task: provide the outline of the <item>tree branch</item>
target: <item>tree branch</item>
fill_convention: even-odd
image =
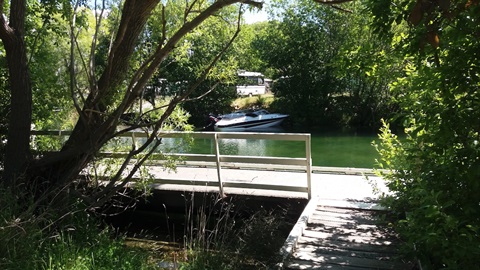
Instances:
[[[198,100],[204,97],[216,89],[216,88],[220,83],[221,82],[216,82],[212,87],[201,95],[196,97],[186,99],[182,102],[186,102]]]
[[[242,16],[241,9],[240,10],[237,21],[237,29],[233,36],[232,37],[222,50],[217,54],[211,62],[209,66],[204,70],[202,74],[199,78],[184,94],[180,96],[180,101],[184,101],[193,91],[197,89],[200,84],[206,79],[206,77],[210,71],[224,54],[238,36],[240,32],[241,28],[240,29],[241,23],[241,14]]]
[[[351,2],[356,0],[312,0],[315,2],[322,4],[332,5],[345,3],[347,2]]]
[[[13,29],[9,26],[4,14],[5,14],[4,7],[5,2],[4,0],[0,0],[0,37],[3,41],[4,42],[12,42],[13,37],[14,33],[13,34]]]

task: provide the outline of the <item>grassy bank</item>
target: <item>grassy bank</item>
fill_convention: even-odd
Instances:
[[[267,109],[271,106],[270,105],[274,100],[274,95],[272,94],[266,94],[262,95],[249,97],[240,97],[236,99],[232,102],[232,108],[239,110],[242,109],[258,108],[259,107]]]
[[[0,191],[0,269],[12,270],[49,269],[155,269],[154,264],[150,261],[147,253],[142,250],[125,247],[123,239],[114,237],[113,231],[100,225],[99,221],[83,211],[72,212],[65,217],[59,217],[56,212],[48,208],[35,210],[35,212],[29,212],[28,203],[19,204],[8,192]]]

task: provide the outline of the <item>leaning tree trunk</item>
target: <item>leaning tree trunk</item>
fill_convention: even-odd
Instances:
[[[48,185],[47,190],[56,190],[67,186],[77,178],[80,173],[93,159],[100,149],[112,136],[116,130],[120,115],[114,115],[108,109],[111,105],[112,95],[126,78],[131,58],[145,24],[151,13],[158,4],[159,0],[127,0],[123,5],[121,23],[107,61],[107,65],[97,84],[93,85],[82,109],[79,113],[79,118],[68,140],[60,152],[43,158],[35,163],[32,168],[31,175],[40,172],[39,179],[43,179]]]

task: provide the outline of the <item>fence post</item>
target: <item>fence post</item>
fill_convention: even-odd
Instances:
[[[307,163],[306,167],[307,171],[307,181],[308,195],[308,199],[311,199],[312,197],[312,186],[311,179],[312,167],[311,148],[311,135],[307,133],[305,142],[306,150],[306,159]]]
[[[215,131],[214,137],[215,147],[216,161],[217,169],[217,173],[219,184],[219,189],[221,198],[224,198],[223,183],[222,184],[221,173],[221,169],[220,154],[218,137],[218,133],[216,132]]]

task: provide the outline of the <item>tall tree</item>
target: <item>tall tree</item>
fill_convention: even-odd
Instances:
[[[274,91],[277,99],[273,105],[291,115],[297,128],[310,130],[323,126],[350,126],[356,128],[365,128],[373,130],[381,125],[380,119],[389,117],[393,111],[390,103],[389,85],[399,68],[393,64],[388,66],[389,70],[383,65],[375,61],[379,59],[389,63],[397,63],[396,57],[390,48],[390,42],[377,38],[368,24],[371,19],[363,14],[365,7],[361,2],[350,3],[342,8],[334,9],[328,6],[321,6],[309,1],[277,1],[277,21],[271,22],[265,35],[255,39],[253,45],[260,53],[262,60],[271,65],[274,75]]]
[[[328,122],[337,122],[331,119],[330,94],[338,91],[335,77],[330,65],[339,52],[340,44],[345,37],[345,33],[340,24],[342,15],[331,9],[316,5],[310,1],[303,1],[292,3],[288,1],[279,1],[283,12],[280,22],[273,22],[266,36],[261,37],[255,41],[255,46],[260,49],[263,60],[271,65],[275,70],[274,79],[279,79],[274,84],[276,99],[274,106],[290,114],[299,128],[312,128]]]
[[[250,0],[199,1],[159,5],[159,0],[126,0],[121,3],[118,24],[110,31],[111,39],[103,67],[97,69],[95,55],[107,1],[99,1],[101,9],[96,9],[96,20],[95,33],[89,58],[75,59],[75,52],[78,47],[78,34],[75,27],[82,1],[57,1],[46,3],[63,8],[64,14],[71,22],[70,33],[70,57],[68,66],[70,75],[70,92],[79,118],[69,138],[62,147],[61,151],[35,159],[31,158],[29,146],[32,105],[32,91],[25,40],[25,28],[27,0],[12,0],[9,7],[4,1],[0,1],[0,12],[9,14],[9,20],[5,15],[1,17],[0,33],[6,52],[9,71],[9,78],[11,93],[10,118],[8,128],[8,138],[2,182],[5,187],[35,187],[35,193],[43,198],[53,199],[60,190],[66,190],[77,178],[79,174],[96,156],[101,147],[117,135],[139,127],[149,127],[148,138],[139,148],[132,148],[117,172],[112,175],[106,189],[94,194],[84,196],[76,190],[69,191],[91,203],[101,204],[129,181],[146,159],[142,152],[148,149],[147,153],[151,153],[161,142],[157,134],[178,103],[183,101],[208,75],[221,56],[234,39],[235,35],[221,48],[217,50],[217,54],[206,61],[204,70],[193,85],[187,89],[173,94],[168,104],[161,108],[162,114],[151,123],[118,130],[121,115],[134,105],[141,97],[146,85],[164,61],[179,45],[187,34],[210,18],[222,15],[222,11],[237,4],[247,4],[260,7],[261,3]],[[152,49],[145,54],[141,61],[135,60],[140,38],[148,19],[158,19],[161,23],[159,39],[152,41]],[[76,61],[82,63],[88,83],[88,89],[78,88]],[[182,10],[182,16],[174,17],[171,12]],[[135,158],[137,158],[133,167],[126,166]],[[46,13],[38,13],[31,16],[42,16]],[[239,21],[228,21],[235,26]]]
[[[8,123],[8,133],[7,137],[8,141],[4,161],[4,175],[3,180],[7,186],[15,185],[15,179],[21,176],[25,169],[27,164],[31,158],[29,148],[31,119],[32,97],[32,91],[29,70],[27,64],[27,57],[25,37],[26,1],[18,0],[10,3],[9,21],[7,21],[5,16],[1,16],[0,21],[0,34],[6,53],[7,63],[9,71],[10,97],[10,115]],[[0,0],[0,7],[2,15],[5,14],[5,0]]]

